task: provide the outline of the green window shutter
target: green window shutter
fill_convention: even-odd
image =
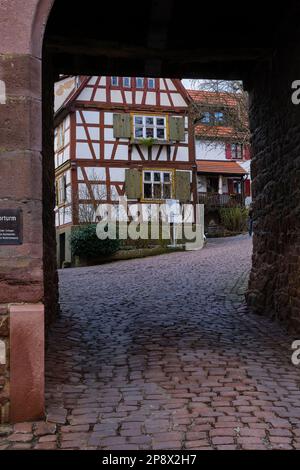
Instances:
[[[131,117],[129,114],[123,113],[125,114],[114,114],[113,117],[113,125],[114,137],[117,138],[130,138],[131,136]]]
[[[185,121],[184,117],[170,117],[169,120],[169,136],[170,140],[177,141],[184,141],[185,139]]]
[[[182,203],[186,203],[190,202],[191,198],[191,189],[190,176],[190,172],[184,171],[176,171],[176,188],[175,192],[177,201],[178,200]]]
[[[125,193],[128,199],[140,199],[141,197],[141,172],[135,169],[126,169],[125,172]]]

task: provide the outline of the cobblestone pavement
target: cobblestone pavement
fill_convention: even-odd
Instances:
[[[300,449],[300,370],[291,364],[291,338],[279,326],[267,319],[255,316],[246,311],[243,297],[251,261],[251,242],[247,236],[230,239],[211,240],[202,252],[183,252],[86,268],[60,271],[62,316],[52,328],[47,355],[47,422],[17,424],[13,429],[1,426],[0,448],[21,449],[175,449]]]

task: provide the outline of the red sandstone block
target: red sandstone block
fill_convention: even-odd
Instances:
[[[128,441],[133,444],[144,445],[150,445],[151,443],[151,436],[145,435],[141,435],[139,436],[129,437]]]
[[[212,447],[207,439],[191,440],[193,439],[189,440],[188,440],[184,443],[184,447],[187,449],[194,449],[194,450],[202,448],[202,449],[207,447],[208,448]]]
[[[233,436],[232,437],[236,436],[237,432],[232,428],[217,428],[219,429],[214,429],[209,432],[210,436],[213,437]]]
[[[33,437],[33,435],[32,434],[14,433],[7,437],[7,441],[8,440],[12,442],[28,442],[32,441]]]
[[[271,444],[290,444],[292,440],[293,439],[289,437],[277,436],[270,436],[269,441],[270,439]]]
[[[43,442],[35,445],[34,450],[56,450],[58,448],[56,443],[54,442]]]
[[[141,430],[141,426],[137,426],[139,427],[125,428],[127,429],[121,429],[120,434],[122,436],[134,437],[135,436],[140,436],[142,431]]]
[[[238,437],[238,443],[242,445],[246,445],[251,444],[249,445],[263,444],[262,438],[253,436],[250,436],[246,437]]]
[[[56,442],[57,438],[57,435],[47,435],[40,437],[38,442],[40,443],[51,442]]]
[[[97,423],[98,419],[98,415],[82,415],[78,416],[70,418],[70,421],[71,425],[91,424],[93,424]]]
[[[178,450],[182,449],[182,445],[181,441],[177,440],[174,441],[170,441],[160,442],[154,442],[152,446],[152,449],[155,450]]]
[[[186,437],[187,441],[192,440],[198,440],[205,439],[207,436],[206,432],[200,432],[190,431],[186,433]]]
[[[265,437],[266,431],[265,433],[265,429],[252,428],[252,427],[250,428],[241,428],[240,431],[240,436],[244,437],[245,436],[261,438],[261,437]]]
[[[82,440],[74,440],[70,441],[65,441],[61,442],[60,447],[62,449],[82,449],[86,443]],[[55,445],[55,443],[44,443],[39,445],[42,445],[40,446],[51,445],[49,444]]]
[[[71,426],[73,425],[69,425],[67,426],[62,426],[61,428],[61,432],[64,433],[71,432],[69,433],[82,432],[89,431],[89,425],[77,425]]]
[[[82,440],[84,441],[85,440],[89,437],[89,434],[87,433],[65,433],[61,435],[61,440],[64,441]]]
[[[35,423],[35,428],[34,433],[36,436],[40,436],[50,434],[54,434],[56,431],[56,425],[53,423],[41,422],[37,422],[39,423]]]
[[[287,437],[292,436],[292,431],[287,429],[269,429],[269,432],[270,436],[285,436]]]
[[[23,444],[19,443],[17,443],[13,444],[10,448],[12,450],[30,450],[32,448],[32,444],[24,443]]]
[[[116,437],[111,436],[113,437],[109,437],[101,439],[101,447],[110,448],[110,446],[122,446],[122,445],[127,443],[127,438],[119,436],[114,436]]]
[[[14,432],[17,433],[32,433],[32,429],[33,425],[32,423],[18,423],[14,425]]]
[[[161,442],[174,441],[181,440],[183,436],[184,435],[180,432],[178,432],[170,431],[172,432],[158,433],[153,434],[153,440],[156,442]]]
[[[219,450],[227,451],[228,450],[236,450],[237,446],[235,445],[218,445],[217,448]]]
[[[221,437],[214,437],[213,436],[212,441],[214,445],[231,444],[234,444],[234,439],[232,437],[228,436],[225,436]]]
[[[44,311],[44,307],[40,304],[26,304],[24,305],[12,305],[10,308],[10,344],[11,356],[10,360],[11,414],[11,418],[12,422],[31,420],[42,418],[44,414]]]

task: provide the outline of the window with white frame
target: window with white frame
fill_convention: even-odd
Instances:
[[[65,175],[63,175],[56,180],[56,199],[57,205],[60,205],[65,203],[66,201],[66,179]]]
[[[143,198],[149,200],[155,200],[172,199],[172,171],[161,171],[157,170],[153,171],[143,170]]]
[[[136,80],[136,87],[141,89],[144,88],[144,78],[142,77],[137,77]]]
[[[153,78],[148,78],[148,88],[151,89],[155,89],[155,79]]]
[[[134,139],[142,139],[151,138],[159,140],[166,140],[166,117],[156,116],[149,116],[135,115],[133,120],[134,130],[133,128]]]
[[[111,76],[111,85],[114,86],[118,86],[119,81],[118,77],[113,76],[112,78]]]
[[[123,77],[123,87],[128,88],[132,87],[131,86],[131,78],[129,77]]]

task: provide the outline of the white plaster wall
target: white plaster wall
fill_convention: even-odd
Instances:
[[[189,161],[189,151],[188,147],[179,147],[177,152],[176,161]]]
[[[212,143],[208,143],[204,141],[198,139],[197,138],[195,142],[196,154],[196,159],[207,160],[213,160],[226,161],[225,148],[225,144],[223,143],[218,144]]]

